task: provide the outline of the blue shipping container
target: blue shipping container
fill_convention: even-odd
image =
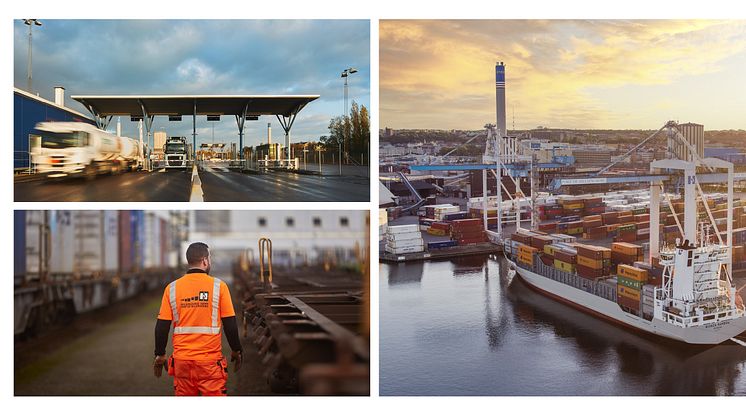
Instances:
[[[457,241],[453,240],[448,241],[432,242],[431,242],[427,244],[427,246],[428,250],[439,249],[445,248],[452,247],[457,245]]]
[[[14,213],[14,276],[19,276],[25,274],[26,266],[26,210],[16,210]]]

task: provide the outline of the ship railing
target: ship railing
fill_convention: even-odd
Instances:
[[[532,267],[533,271],[545,277],[580,290],[584,291],[616,303],[616,288],[602,281],[613,276],[600,278],[595,280],[581,277],[579,275],[559,270],[549,266],[545,265],[535,255]]]
[[[664,309],[663,313],[663,320],[671,324],[686,327],[702,326],[715,323],[738,316],[738,310],[736,309],[727,308],[726,310],[720,309],[703,310],[700,314],[689,316],[684,316],[673,313]]]

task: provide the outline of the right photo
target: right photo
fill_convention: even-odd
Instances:
[[[379,284],[380,396],[585,396],[746,395],[746,121],[746,20],[379,20],[379,44]]]

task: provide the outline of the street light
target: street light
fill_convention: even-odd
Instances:
[[[348,76],[357,72],[358,70],[352,67],[343,70],[341,76],[344,80],[344,110],[343,114],[346,118],[348,109],[347,101],[348,103]],[[339,165],[340,177],[342,174],[342,157],[341,144],[339,150]],[[343,137],[342,142],[346,147],[346,130],[343,125]]]
[[[24,23],[29,26],[29,40],[28,55],[27,78],[27,89],[29,93],[32,93],[32,30],[33,26],[42,26],[42,22],[37,19],[23,19]]]

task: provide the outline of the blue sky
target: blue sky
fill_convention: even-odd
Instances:
[[[33,27],[33,92],[53,101],[53,87],[60,85],[66,87],[66,105],[88,114],[70,95],[99,94],[317,94],[321,97],[307,106],[299,115],[291,132],[291,141],[314,140],[328,133],[328,120],[343,113],[343,79],[339,76],[342,70],[351,66],[360,71],[350,77],[350,99],[370,108],[370,25],[368,20],[62,20],[42,19],[43,27]],[[20,19],[14,22],[14,86],[23,89],[27,87],[28,28]],[[247,121],[244,140],[246,145],[255,145],[266,139],[266,123],[272,122],[273,140],[279,140],[283,131],[274,117],[260,117],[259,121]],[[164,117],[156,117],[152,130],[164,129],[169,134],[191,137],[192,122],[190,117],[181,122],[170,122]],[[238,142],[238,130],[234,118],[225,117],[215,124],[215,141]],[[197,142],[212,142],[212,122],[207,123],[204,116],[197,118]],[[123,135],[137,138],[137,125],[122,117]]]

